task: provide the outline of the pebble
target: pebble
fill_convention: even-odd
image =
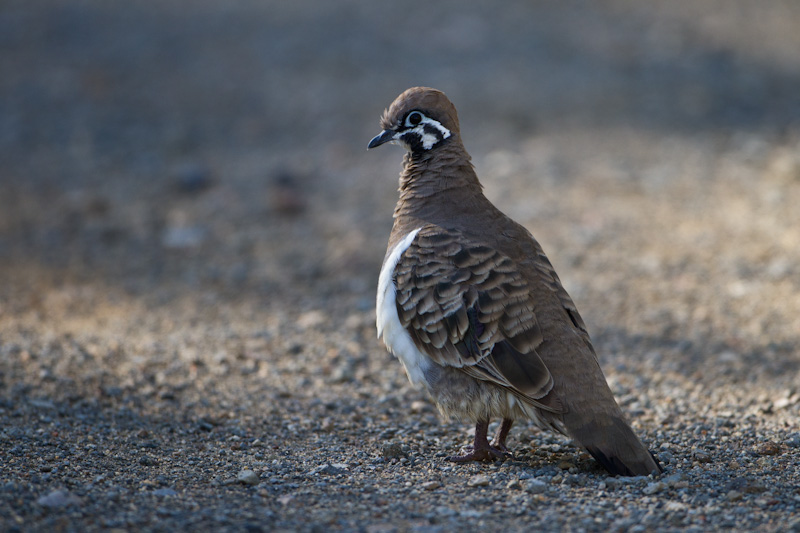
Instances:
[[[395,442],[390,442],[392,443],[387,443],[382,446],[382,456],[387,459],[403,457],[407,455],[400,444]]]
[[[661,481],[670,487],[675,488],[683,488],[686,484],[686,477],[683,473],[679,472],[673,474],[662,476]]]
[[[471,487],[479,487],[488,486],[490,483],[490,479],[487,475],[479,474],[478,475],[472,476],[469,480],[467,484]]]
[[[421,486],[422,489],[427,491],[431,491],[441,487],[441,483],[437,481],[427,481],[429,482],[424,482]]]
[[[37,504],[50,508],[57,508],[81,504],[81,499],[65,490],[55,490],[37,499]]]
[[[567,460],[562,460],[557,465],[559,469],[564,470],[569,470],[573,468],[576,466],[574,462]]]
[[[794,432],[789,434],[784,442],[788,446],[794,448],[800,448],[800,432]]]
[[[736,490],[732,490],[727,492],[726,496],[725,496],[727,500],[732,502],[739,501],[743,499],[743,494],[740,492]]]
[[[704,451],[697,450],[693,452],[692,456],[695,461],[699,463],[704,464],[710,463],[712,459],[710,455]]]
[[[534,478],[526,480],[524,487],[525,491],[532,494],[540,494],[546,492],[548,487],[547,483],[539,479]]]
[[[342,474],[347,472],[349,465],[342,463],[334,463],[330,464],[324,464],[313,469],[309,474],[312,475],[318,474],[333,475],[337,475]]]
[[[246,469],[239,472],[237,476],[237,482],[247,485],[257,485],[259,482],[259,477],[253,470]]]
[[[757,453],[760,455],[776,455],[780,454],[782,450],[780,445],[774,442],[771,441],[764,443],[757,448]]]
[[[669,451],[663,451],[659,453],[658,452],[657,457],[659,461],[665,464],[670,464],[674,461],[674,457],[672,453]]]
[[[667,501],[664,507],[668,512],[673,512],[686,510],[689,506],[687,504],[677,501]]]
[[[653,482],[646,485],[642,490],[643,493],[647,495],[652,495],[661,492],[667,488],[667,485],[663,482],[659,481],[657,482]]]

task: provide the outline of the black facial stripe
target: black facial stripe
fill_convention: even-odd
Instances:
[[[430,124],[426,123],[422,126],[425,133],[434,135],[438,138],[435,144],[437,144],[443,140],[443,136],[441,131],[437,128]]]
[[[444,138],[444,137],[441,131],[433,125],[426,123],[422,125],[422,129],[425,136],[432,136],[436,139],[434,143],[427,148],[423,144],[423,134],[413,130],[419,129],[419,125],[413,129],[408,131],[401,136],[402,140],[407,144],[413,153],[420,153],[428,150],[439,144]]]
[[[407,144],[409,148],[412,153],[419,153],[425,151],[422,143],[422,139],[420,135],[415,131],[408,131],[401,136],[402,141]]]

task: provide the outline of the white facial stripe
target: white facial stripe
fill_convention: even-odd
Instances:
[[[429,150],[440,140],[437,136],[426,132],[423,127],[422,123],[410,131],[416,133],[420,136],[423,147],[425,150]]]
[[[440,123],[437,121],[427,117],[423,115],[423,119],[418,126],[419,127],[425,124],[429,124],[439,130],[442,135],[443,139],[448,138],[452,133]]]

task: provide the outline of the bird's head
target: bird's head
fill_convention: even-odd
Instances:
[[[373,148],[388,143],[399,143],[414,155],[420,155],[435,149],[446,141],[451,141],[459,136],[459,127],[456,109],[443,92],[428,87],[415,87],[407,90],[398,96],[384,113],[380,121],[383,131],[369,142],[368,148]]]

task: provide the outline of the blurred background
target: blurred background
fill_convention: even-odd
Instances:
[[[536,234],[586,317],[616,387],[639,372],[670,376],[689,391],[698,383],[760,385],[791,399],[800,321],[800,6],[794,0],[673,2],[667,1],[462,2],[256,1],[8,1],[0,6],[0,346],[6,392],[34,387],[54,396],[120,389],[145,396],[167,386],[203,391],[250,387],[264,396],[278,389],[319,391],[331,384],[381,382],[404,388],[404,379],[374,339],[373,297],[392,217],[402,150],[392,147],[366,152],[382,111],[407,86],[430,85],[445,91],[459,108],[463,136],[490,199]]]
[[[526,505],[544,529],[617,530],[662,527],[661,517],[705,530],[715,505],[730,515],[712,528],[782,529],[796,508],[800,349],[800,1],[783,0],[360,1],[2,0],[0,9],[0,484],[0,529],[213,529],[250,520],[253,532],[271,523],[290,530],[402,530],[433,526],[441,519],[512,531]],[[468,479],[484,465],[452,470],[440,459],[469,441],[466,424],[444,423],[375,337],[374,294],[391,223],[403,150],[390,146],[366,152],[383,110],[402,91],[418,84],[445,90],[459,110],[462,135],[489,198],[538,237],[589,327],[605,374],[624,411],[654,451],[684,489],[650,482],[646,493],[616,492],[588,457],[523,423],[514,427],[512,477],[566,471],[556,499],[517,490],[493,477],[495,501]],[[563,504],[581,490],[593,508]]]

